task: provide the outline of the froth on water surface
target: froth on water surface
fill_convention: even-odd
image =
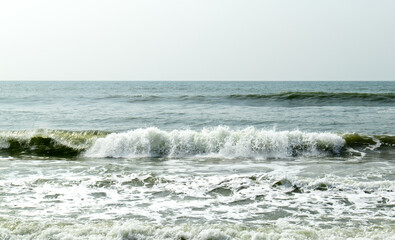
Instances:
[[[0,82],[0,93],[0,239],[212,239],[395,239],[395,175],[394,98],[395,86],[393,82],[226,82],[60,82],[55,84],[46,82]]]
[[[73,161],[55,160],[29,160],[1,159],[0,164],[2,174],[0,180],[1,209],[0,234],[11,239],[52,238],[59,239],[78,238],[85,239],[92,237],[99,239],[178,239],[182,236],[186,239],[263,239],[267,238],[286,239],[334,239],[352,239],[376,237],[382,240],[394,234],[394,166],[389,162],[368,161],[363,164],[339,162],[338,157],[315,158],[311,157],[294,160],[274,160],[206,158],[201,159],[197,157],[193,160],[186,158],[168,159],[146,158],[123,159],[103,158],[80,158]]]

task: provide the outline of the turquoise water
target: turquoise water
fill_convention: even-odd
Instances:
[[[0,239],[395,239],[395,132],[395,82],[0,82]]]

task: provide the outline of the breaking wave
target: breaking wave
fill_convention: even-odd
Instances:
[[[127,157],[184,157],[201,155],[230,158],[238,157],[245,158],[280,158],[304,155],[315,155],[336,154],[340,153],[345,143],[344,139],[336,134],[326,133],[306,133],[299,131],[287,131],[261,130],[251,127],[240,130],[232,130],[227,127],[218,127],[211,129],[204,129],[200,131],[186,130],[176,130],[168,132],[156,128],[138,129],[127,132],[110,134],[103,138],[98,139],[93,145],[84,155],[94,157],[112,157],[116,158]]]
[[[341,156],[348,153],[350,149],[361,150],[372,150],[395,147],[395,136],[383,135],[371,136],[354,133],[338,134],[324,132],[282,131],[257,129],[253,127],[235,130],[222,126],[212,128],[205,128],[199,131],[191,130],[181,130],[165,131],[154,127],[137,129],[119,133],[110,133],[92,130],[88,131],[45,130],[25,131],[0,131],[0,156],[18,156],[23,155],[69,157],[74,157],[82,154],[87,157],[109,158],[164,157],[172,158],[201,156],[227,158],[256,158],[260,159],[277,158],[285,158],[301,156]]]

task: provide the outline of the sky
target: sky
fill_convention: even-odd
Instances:
[[[238,0],[105,0],[14,0],[0,2],[0,80],[251,80],[395,80],[395,0],[389,0]]]

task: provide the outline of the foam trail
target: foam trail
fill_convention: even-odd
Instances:
[[[91,148],[90,147],[84,155],[88,157],[106,157],[123,158],[146,157],[183,157],[200,155],[216,157],[235,158],[239,157],[246,158],[284,158],[302,155],[313,156],[333,154],[339,154],[342,150],[345,144],[345,140],[341,137],[335,134],[329,133],[308,133],[297,130],[291,131],[262,130],[251,127],[239,130],[232,130],[227,127],[220,126],[215,128],[203,129],[201,131],[185,130],[174,130],[169,132],[154,128],[138,129],[120,133],[112,133],[103,138],[97,139]]]

